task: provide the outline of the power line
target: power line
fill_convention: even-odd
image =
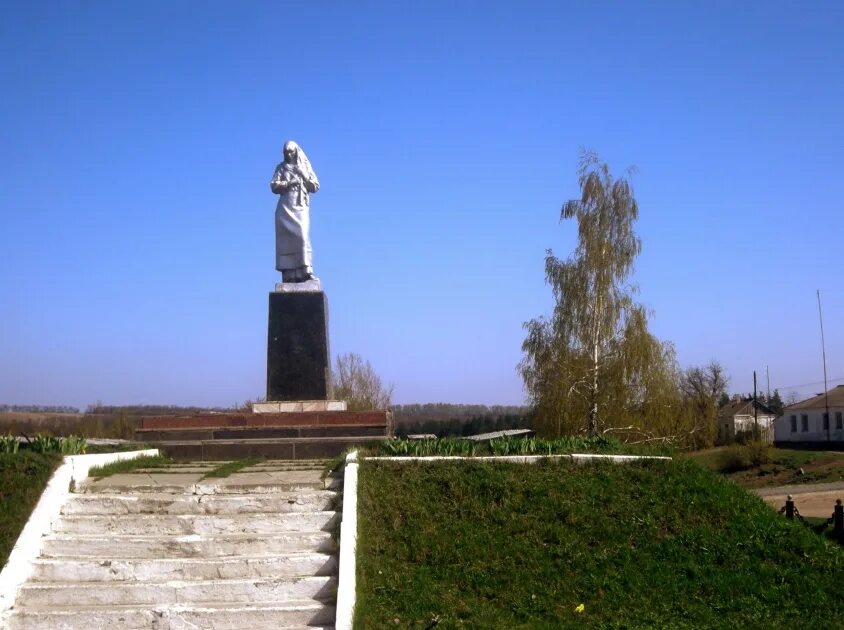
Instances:
[[[823,385],[825,381],[818,381],[816,382],[806,383],[798,385],[775,385],[774,389],[782,390],[799,389],[812,386],[819,385]],[[844,377],[828,379],[828,382],[834,383],[835,382],[844,381]]]

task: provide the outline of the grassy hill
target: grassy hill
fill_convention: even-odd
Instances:
[[[844,573],[844,550],[796,523],[785,520],[743,489],[689,460],[629,465],[553,463],[526,465],[474,462],[424,464],[362,463],[359,490],[358,595],[355,627],[449,628],[674,627],[827,627],[844,613],[840,582]]]
[[[0,453],[0,570],[4,566],[13,547],[52,474],[62,458],[57,454],[41,454],[28,451],[23,451],[14,454]]]
[[[844,481],[844,452],[802,450],[768,447],[734,445],[727,447],[720,447],[690,454],[690,457],[711,470],[725,474],[732,480],[740,485],[753,488],[794,484],[807,484],[825,482]]]

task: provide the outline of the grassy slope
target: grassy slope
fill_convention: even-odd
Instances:
[[[769,451],[770,458],[769,462],[740,471],[728,473],[728,477],[740,485],[747,487],[767,487],[792,484],[807,484],[825,482],[844,481],[844,452],[813,451],[776,448],[771,447]],[[719,472],[729,451],[726,447],[691,454],[690,457],[711,470]],[[803,474],[798,473],[802,467]]]
[[[844,551],[796,523],[787,522],[742,489],[689,461],[666,463],[580,466],[568,464],[518,465],[476,463],[409,465],[369,462],[360,467],[357,627],[430,627],[438,619],[436,627],[553,628],[587,624],[600,627],[757,627],[761,626],[828,627],[831,616],[844,614],[840,582],[844,569]],[[579,603],[586,605],[583,613],[574,612]]]
[[[0,567],[4,566],[13,547],[21,531],[57,465],[62,457],[58,455],[43,455],[27,451],[23,451],[17,454],[0,454]]]

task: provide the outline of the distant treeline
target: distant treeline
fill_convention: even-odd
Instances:
[[[432,420],[447,421],[457,418],[469,418],[481,416],[522,415],[528,412],[529,408],[522,406],[512,406],[498,405],[488,406],[480,404],[464,404],[429,403],[425,404],[415,404],[395,405],[391,407],[396,424],[406,421],[411,422],[422,420]]]
[[[188,415],[196,413],[221,412],[231,412],[233,408],[184,406],[170,405],[104,405],[97,403],[87,406],[86,414],[118,414],[123,413],[132,416],[178,415]]]
[[[0,413],[65,413],[76,414],[80,413],[80,409],[69,406],[56,406],[34,405],[16,405],[0,404]]]
[[[510,406],[463,405],[457,404],[434,403],[426,404],[397,405],[392,407],[396,435],[401,438],[409,434],[434,434],[439,437],[472,435],[494,431],[527,428],[531,428],[531,419],[528,407]]]
[[[531,418],[527,415],[487,415],[468,418],[453,418],[447,421],[435,420],[420,421],[407,424],[396,425],[395,432],[397,437],[403,438],[410,434],[433,434],[439,437],[467,436],[496,431],[515,429],[531,428]]]

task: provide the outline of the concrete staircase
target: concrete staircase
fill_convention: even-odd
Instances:
[[[334,532],[339,530],[339,513],[335,511],[339,479],[321,480],[321,465],[275,461],[258,464],[223,479],[201,479],[203,472],[215,468],[215,463],[193,464],[122,474],[86,483],[64,506],[61,519],[47,538],[30,580],[21,588],[10,623],[10,629],[78,629],[119,628],[167,630],[207,628],[216,630],[333,627],[337,577],[337,548]]]

